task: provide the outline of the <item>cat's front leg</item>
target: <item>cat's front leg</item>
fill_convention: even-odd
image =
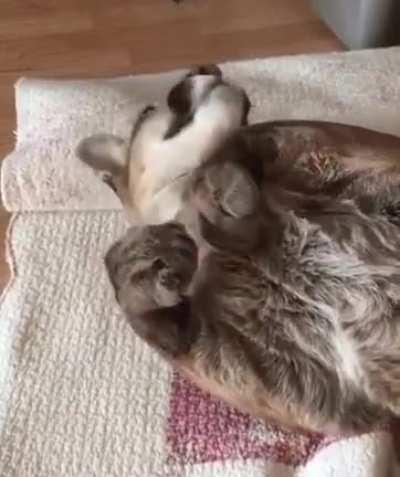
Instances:
[[[116,298],[134,331],[152,346],[172,358],[187,353],[194,333],[194,325],[190,317],[190,303],[186,293],[188,287],[197,268],[197,247],[182,225],[174,222],[152,226],[131,228],[122,239],[111,247],[106,256],[105,262],[109,278],[114,289]]]
[[[217,248],[224,248],[228,247],[237,251],[248,251],[256,245],[259,239],[261,222],[261,195],[259,189],[246,169],[237,163],[228,160],[208,164],[198,169],[194,175],[191,190],[191,200],[199,215],[202,235],[204,239]]]

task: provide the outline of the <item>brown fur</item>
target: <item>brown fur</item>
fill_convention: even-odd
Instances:
[[[291,426],[330,432],[353,432],[367,429],[400,410],[399,339],[400,267],[398,225],[400,139],[354,127],[320,122],[284,121],[246,127],[233,132],[210,157],[192,173],[185,193],[190,200],[189,212],[199,220],[201,236],[194,234],[196,244],[181,225],[176,222],[133,228],[107,253],[106,265],[118,301],[134,330],[200,386],[232,404],[257,416]],[[205,249],[200,238],[208,243]]]

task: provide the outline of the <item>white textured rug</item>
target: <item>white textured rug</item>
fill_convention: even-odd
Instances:
[[[16,87],[18,125],[16,149],[4,160],[2,171],[2,195],[8,209],[14,212],[7,245],[15,277],[0,301],[0,475],[6,477],[110,477],[329,477],[381,477],[398,475],[392,435],[386,431],[330,443],[320,435],[288,434],[277,428],[269,428],[211,399],[177,376],[145,345],[135,338],[117,309],[102,266],[102,256],[107,248],[123,231],[126,226],[117,201],[107,187],[100,183],[74,158],[73,151],[81,137],[103,131],[128,135],[134,118],[143,105],[164,98],[167,90],[181,73],[100,81],[64,81],[21,80]],[[400,48],[320,56],[280,58],[224,65],[224,71],[247,89],[255,108],[250,119],[307,118],[338,120],[400,134]]]

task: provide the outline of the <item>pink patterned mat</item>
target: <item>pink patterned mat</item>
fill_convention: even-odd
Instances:
[[[255,459],[259,458],[292,466],[296,466],[304,464],[321,448],[335,441],[318,433],[295,433],[284,430],[276,426],[267,426],[245,414],[231,408],[222,402],[209,396],[176,373],[171,384],[170,411],[167,427],[167,439],[169,446],[169,461],[180,464],[194,464],[235,459]]]

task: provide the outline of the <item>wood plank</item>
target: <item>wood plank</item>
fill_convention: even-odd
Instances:
[[[334,51],[343,49],[341,43],[312,13],[306,0],[184,0],[179,5],[169,0],[0,0],[0,158],[5,156],[13,147],[15,139],[14,83],[21,76],[66,77],[92,77],[160,71],[203,63],[287,54]],[[0,207],[0,290],[5,284],[9,276],[4,253],[4,241],[9,215]]]

